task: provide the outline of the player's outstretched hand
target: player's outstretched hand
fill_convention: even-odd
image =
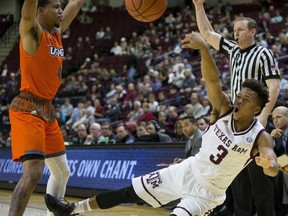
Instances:
[[[259,166],[263,167],[264,169],[268,169],[270,167],[274,167],[274,160],[270,155],[266,154],[267,155],[263,154],[260,153],[260,155],[255,157],[256,164]]]
[[[201,35],[200,33],[194,31],[189,34],[185,35],[185,38],[181,40],[181,47],[184,48],[199,49],[208,48],[208,44],[207,43]]]

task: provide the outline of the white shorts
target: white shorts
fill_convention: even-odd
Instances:
[[[181,198],[181,201],[173,211],[174,214],[178,216],[205,215],[214,208],[224,202],[225,198],[225,191],[221,194],[215,194],[207,187],[201,184],[201,182],[197,181],[192,171],[194,157],[190,157],[179,164],[172,165],[166,168],[153,172],[149,174],[132,179],[132,184],[134,189],[139,197],[154,207],[159,207],[171,201]]]

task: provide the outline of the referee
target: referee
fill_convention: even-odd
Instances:
[[[267,119],[271,112],[277,100],[279,92],[279,71],[277,61],[271,51],[255,43],[255,36],[257,32],[257,24],[253,19],[246,17],[238,17],[234,22],[234,41],[228,40],[223,37],[214,31],[208,19],[203,5],[206,0],[193,0],[196,13],[197,24],[201,34],[209,44],[229,58],[231,73],[231,91],[232,101],[234,101],[237,94],[240,90],[241,84],[247,79],[256,79],[263,82],[269,89],[270,100],[257,118],[265,127],[267,123]],[[271,216],[275,215],[274,208],[274,192],[273,179],[265,175],[262,170],[257,167],[253,161],[236,177],[231,186],[233,198],[227,193],[226,204],[230,203],[234,200],[234,213],[238,216],[249,216],[253,215],[253,196],[258,216]]]

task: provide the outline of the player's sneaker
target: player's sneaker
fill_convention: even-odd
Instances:
[[[54,197],[49,194],[45,194],[44,196],[46,205],[49,210],[50,211],[56,216],[74,216],[79,214],[72,213],[75,208],[75,204],[74,203],[68,204],[70,203],[65,204],[63,203],[58,199]]]

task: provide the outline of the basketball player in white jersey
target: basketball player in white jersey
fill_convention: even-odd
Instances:
[[[272,139],[255,116],[259,114],[267,102],[269,96],[268,91],[259,81],[253,80],[248,80],[243,83],[243,87],[236,98],[234,106],[230,103],[229,97],[222,92],[219,77],[218,70],[211,55],[207,44],[202,37],[198,33],[192,32],[182,40],[182,48],[191,48],[200,50],[202,60],[201,67],[203,76],[206,82],[208,97],[213,107],[209,128],[204,134],[202,138],[202,146],[198,154],[185,160],[178,164],[132,179],[132,186],[118,190],[106,192],[85,200],[76,203],[68,204],[63,204],[55,198],[48,194],[45,195],[45,199],[48,209],[56,215],[66,216],[84,212],[93,211],[93,209],[103,209],[110,208],[119,204],[138,201],[142,199],[154,207],[159,207],[173,200],[181,198],[180,202],[169,216],[198,216],[208,214],[210,210],[223,202],[225,198],[225,191],[232,181],[237,175],[249,162],[255,158],[257,165],[261,166],[265,174],[270,176],[274,176],[278,174],[278,170],[277,159],[273,149]]]

